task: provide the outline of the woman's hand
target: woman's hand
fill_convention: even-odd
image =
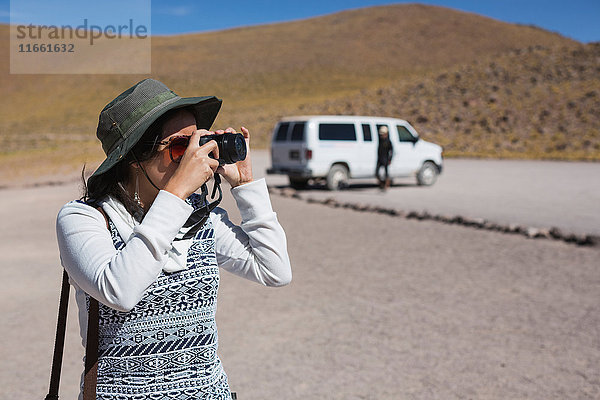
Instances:
[[[234,164],[226,164],[217,168],[216,172],[222,175],[227,180],[231,187],[235,187],[253,181],[250,153],[249,132],[247,128],[241,126],[241,131],[245,139],[247,151],[245,159]],[[236,133],[233,128],[230,127],[225,130],[217,130],[215,134],[232,133]]]
[[[209,131],[202,129],[197,131],[191,136],[189,144],[177,168],[165,186],[165,190],[185,200],[211,178],[217,170],[219,166],[218,158],[219,154],[217,143],[212,140],[202,146],[199,145],[199,137],[211,134]],[[212,153],[214,158],[208,157]]]

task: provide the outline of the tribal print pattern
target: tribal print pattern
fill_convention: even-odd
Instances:
[[[209,218],[192,240],[188,253],[188,269],[173,273],[162,272],[158,278],[147,290],[141,301],[130,312],[121,312],[99,303],[99,349],[97,399],[108,400],[139,400],[143,399],[164,400],[212,399],[225,400],[231,399],[227,378],[217,354],[218,340],[215,318],[219,276],[214,244],[214,230]],[[125,245],[113,223],[109,221],[114,246],[119,252]],[[198,200],[192,199],[192,206],[197,207]]]

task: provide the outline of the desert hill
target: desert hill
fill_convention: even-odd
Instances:
[[[377,89],[365,90],[349,98],[323,102],[317,105],[305,104],[299,106],[303,113],[371,115],[383,115],[400,117],[411,121],[424,137],[443,145],[446,156],[596,160],[600,160],[600,42],[568,48],[536,46],[507,52],[501,56],[489,57],[467,64],[426,75],[418,79],[402,79]]]
[[[239,127],[242,123],[252,129],[255,145],[266,147],[272,126],[280,116],[301,113],[301,107],[322,113],[324,107],[345,112],[339,105],[350,99],[356,106],[347,111],[364,113],[361,102],[370,104],[375,96],[446,73],[530,47],[561,48],[567,52],[581,47],[580,43],[538,28],[505,23],[477,15],[440,7],[413,4],[365,8],[305,20],[205,33],[157,37],[152,38],[152,77],[161,80],[182,96],[215,94],[225,101],[216,125]],[[0,67],[0,86],[4,95],[0,107],[0,164],[9,165],[13,161],[29,156],[34,164],[39,160],[49,160],[50,164],[63,163],[65,152],[73,164],[80,164],[83,159],[97,160],[102,156],[94,137],[98,111],[118,93],[146,76],[136,75],[9,75],[8,26],[0,26],[0,53],[3,61]],[[417,102],[410,110],[385,108],[373,111],[412,119],[414,107],[432,123],[438,119],[429,114],[436,108],[436,97],[424,102],[430,105],[421,109]],[[518,68],[518,64],[501,64],[510,71]],[[488,106],[474,102],[472,109]],[[465,75],[463,82],[477,83]],[[366,93],[370,98],[361,100],[361,93]],[[461,155],[461,146],[452,154]],[[464,155],[475,154],[467,149]],[[514,131],[518,138],[522,132]]]

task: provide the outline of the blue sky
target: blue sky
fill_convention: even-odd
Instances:
[[[306,0],[299,2],[276,0],[257,0],[251,1],[233,0],[225,2],[190,0],[153,0],[151,4],[152,26],[152,34],[159,35],[219,30],[229,28],[302,19],[331,13],[347,9],[397,3],[409,3],[400,1],[352,0]],[[425,0],[420,3],[444,6],[483,15],[507,22],[525,24],[532,24],[583,42],[600,41],[600,0],[571,0],[567,1],[551,0]],[[92,7],[97,1],[91,2],[68,0],[51,1],[45,0],[12,0],[14,5],[24,1],[44,5],[68,4]],[[61,13],[49,10],[39,14],[44,16],[46,24],[61,24]],[[9,23],[10,0],[0,0],[0,22]],[[146,3],[150,0],[128,0],[119,2],[114,9],[123,11],[124,4]],[[103,0],[100,4],[106,5],[107,0]],[[106,18],[115,18],[114,13]],[[140,9],[137,14],[145,14]]]

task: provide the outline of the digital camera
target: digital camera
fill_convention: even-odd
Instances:
[[[247,150],[246,143],[244,137],[241,133],[226,133],[222,134],[214,134],[200,137],[200,147],[212,140],[216,140],[219,151],[219,158],[218,160],[221,165],[226,164],[232,164],[245,159],[246,158]]]

